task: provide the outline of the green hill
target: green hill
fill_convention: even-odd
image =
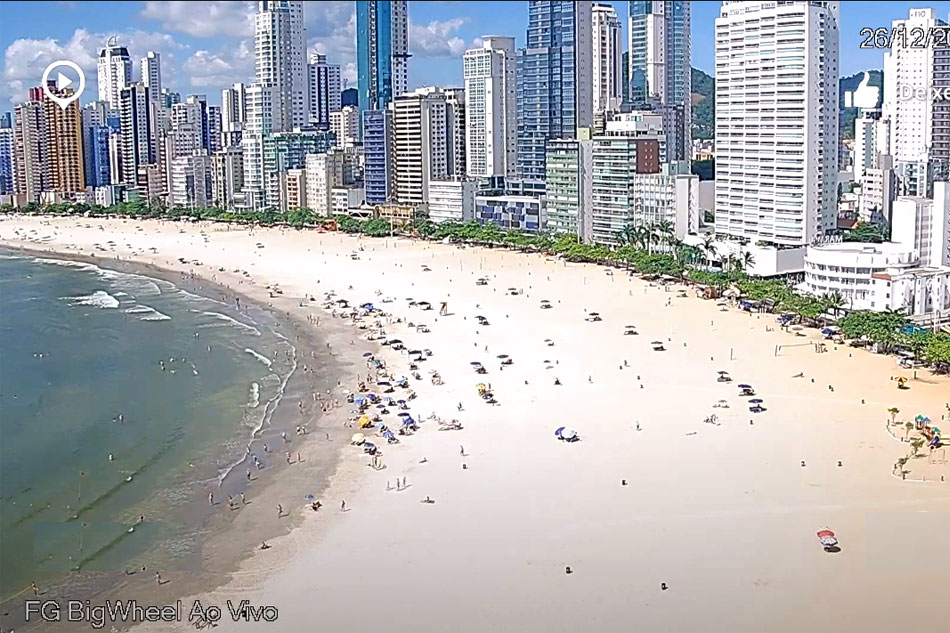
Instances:
[[[691,68],[692,96],[692,139],[714,139],[715,115],[715,79],[697,68]]]
[[[839,81],[839,135],[845,139],[853,139],[854,129],[854,122],[857,116],[857,108],[845,108],[845,93],[857,88],[863,76],[863,71],[847,77],[842,77]],[[877,107],[880,107],[883,99],[883,70],[868,70],[869,76],[869,85],[881,88]]]

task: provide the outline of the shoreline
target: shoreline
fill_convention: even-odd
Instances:
[[[341,348],[344,334],[332,325],[316,328],[284,308],[290,308],[290,298],[266,301],[199,274],[188,275],[148,262],[92,256],[74,252],[1,245],[15,256],[90,264],[102,269],[165,281],[186,292],[228,304],[236,297],[241,299],[243,313],[250,309],[270,316],[276,323],[275,333],[294,343],[299,365],[286,376],[284,389],[275,408],[248,440],[248,447],[271,435],[276,444],[281,430],[293,438],[293,450],[307,455],[306,475],[302,476],[280,459],[274,459],[272,465],[255,473],[253,493],[240,471],[246,458],[233,466],[214,488],[216,498],[245,491],[249,506],[256,502],[267,509],[286,496],[288,490],[301,491],[304,484],[318,499],[339,466],[341,452],[339,446],[348,435],[340,430],[338,410],[323,412],[315,406],[296,407],[294,401],[306,402],[302,395],[311,391],[322,393],[333,388],[355,358],[345,359],[326,352],[326,342],[337,342],[336,349]],[[255,543],[276,539],[293,531],[303,520],[300,512],[288,511],[285,520],[279,524],[255,519],[240,521],[240,506],[230,512],[207,512],[200,500],[192,500],[192,511],[204,512],[202,532],[207,535],[202,544],[203,569],[195,579],[189,571],[162,572],[168,590],[156,590],[150,571],[136,580],[121,572],[80,572],[80,583],[90,591],[80,596],[56,594],[58,588],[76,581],[75,572],[66,572],[61,580],[41,589],[40,598],[105,600],[120,592],[153,602],[159,594],[163,603],[183,599],[199,591],[227,584],[245,559],[252,555]],[[58,630],[56,626],[26,623],[15,615],[22,612],[21,592],[0,603],[4,626],[33,631]],[[311,427],[307,436],[291,435],[298,424]],[[321,365],[317,375],[303,371],[313,361]],[[200,488],[202,477],[191,483]]]
[[[430,411],[462,421],[463,431],[442,433],[431,427],[386,452],[386,470],[367,469],[357,449],[345,446],[325,497],[354,511],[343,513],[328,505],[264,551],[252,551],[226,585],[196,595],[223,608],[226,599],[280,607],[276,631],[314,628],[338,631],[608,631],[613,630],[724,631],[932,631],[927,619],[907,620],[905,612],[930,605],[919,586],[950,586],[941,551],[912,549],[930,533],[924,522],[950,514],[950,488],[945,484],[909,485],[893,477],[889,467],[902,452],[881,423],[893,405],[904,420],[922,412],[936,420],[946,415],[947,378],[924,375],[900,392],[888,378],[898,371],[892,358],[839,346],[817,355],[811,345],[818,337],[768,329],[773,317],[719,308],[716,303],[597,267],[501,250],[277,230],[229,230],[207,224],[21,219],[0,223],[0,242],[44,241],[86,251],[112,234],[123,257],[200,259],[209,267],[248,267],[258,287],[278,282],[289,296],[320,296],[331,288],[350,301],[393,302],[388,311],[405,322],[385,329],[411,347],[430,348],[445,385],[418,384],[420,419]],[[734,385],[753,382],[767,410],[751,415]],[[815,530],[835,529],[844,550],[832,557],[817,546]],[[554,428],[574,425],[583,440],[573,445],[555,441]],[[368,579],[381,591],[378,615],[366,618]],[[476,396],[474,384],[491,382],[499,405],[489,406]],[[419,312],[417,301],[449,301],[449,315]],[[145,624],[136,632],[189,631],[188,624]],[[262,628],[222,619],[218,633]],[[901,522],[893,532],[870,529],[884,519]],[[392,477],[409,477],[407,492],[391,490]],[[570,609],[552,609],[551,597],[570,597]],[[346,325],[332,318],[345,338],[362,342]],[[728,370],[736,383],[717,383],[717,370]],[[477,376],[469,363],[484,362],[489,375]],[[623,336],[627,323],[637,325],[640,336]],[[495,359],[503,353],[515,361],[506,368]],[[664,341],[665,352],[650,349],[652,339]],[[720,424],[702,423],[713,410]],[[154,245],[162,255],[138,255]],[[553,309],[538,309],[543,296]],[[429,332],[409,327],[424,321]]]

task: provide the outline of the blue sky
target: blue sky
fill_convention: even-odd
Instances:
[[[85,68],[88,85],[83,101],[95,98],[95,56],[104,39],[115,32],[136,58],[150,49],[163,54],[163,84],[184,94],[207,93],[211,102],[220,100],[220,89],[234,81],[250,81],[253,71],[252,14],[257,3],[250,0],[223,2],[55,2],[15,1],[0,4],[0,49],[4,50],[2,73],[0,77],[0,109],[24,98],[27,88],[37,84],[47,63],[69,57]],[[514,35],[523,44],[528,13],[525,1],[415,1],[410,1],[410,85],[461,85],[461,53],[485,34]],[[950,16],[950,2],[869,2],[846,0],[842,2],[841,37],[841,74],[882,67],[882,52],[858,48],[860,28],[886,26],[895,18],[906,17],[910,8],[932,7],[943,20]],[[353,1],[306,2],[309,47],[343,66],[344,75],[355,81]],[[712,74],[714,21],[722,3],[710,1],[692,3],[693,65]],[[620,15],[626,36],[627,2],[612,2]]]

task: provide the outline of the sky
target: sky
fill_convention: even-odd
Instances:
[[[25,99],[28,88],[39,84],[45,66],[52,61],[70,58],[84,68],[88,84],[82,102],[96,99],[96,55],[107,38],[114,33],[129,50],[134,62],[133,79],[139,79],[138,59],[151,49],[162,54],[163,85],[184,94],[207,94],[210,103],[219,103],[221,89],[237,81],[251,82],[253,78],[253,17],[256,1],[117,1],[5,1],[0,6],[0,50],[4,50],[0,83],[0,112]],[[431,1],[413,0],[409,2],[410,28],[410,87],[425,85],[461,86],[462,82],[462,54],[467,48],[479,44],[481,35],[515,35],[519,46],[524,44],[528,2],[518,0],[500,1]],[[910,8],[934,8],[941,19],[950,18],[950,2],[871,2],[843,0],[840,25],[841,75],[884,66],[881,50],[861,50],[859,31],[865,27],[885,27],[894,19],[906,17]],[[331,63],[339,63],[350,86],[356,84],[354,1],[307,1],[304,6],[309,51],[327,54]],[[692,2],[692,65],[713,75],[714,22],[722,3],[713,1]],[[623,24],[623,38],[626,42],[627,2],[613,2]]]

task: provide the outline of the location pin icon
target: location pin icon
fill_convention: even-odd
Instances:
[[[85,87],[85,77],[83,72],[79,65],[72,61],[68,60],[59,60],[48,65],[43,74],[42,79],[42,88],[47,97],[58,104],[61,108],[66,109],[70,103],[79,99]],[[73,94],[66,96],[60,96],[51,91],[49,85],[49,78],[52,72],[55,68],[64,66],[73,70],[78,77],[79,85],[74,90]],[[74,82],[71,78],[59,71],[56,78],[56,84],[57,90],[61,90],[71,86]]]

